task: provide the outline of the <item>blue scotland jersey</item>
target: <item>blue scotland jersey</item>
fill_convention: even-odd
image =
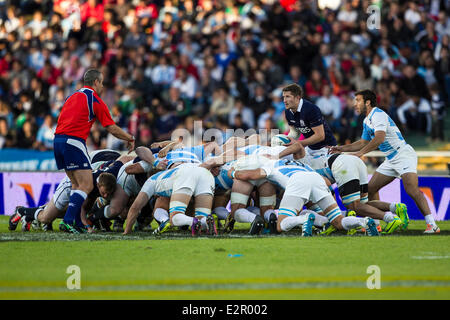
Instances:
[[[318,106],[309,101],[305,99],[301,99],[299,107],[299,111],[293,112],[290,110],[285,110],[285,116],[287,121],[289,125],[295,128],[297,132],[303,134],[305,138],[311,137],[315,132],[311,129],[320,125],[323,125],[325,134],[325,139],[322,141],[312,145],[309,145],[309,148],[313,150],[317,150],[327,146],[334,146],[338,144],[328,124],[324,118]]]
[[[265,165],[260,168],[265,171],[267,176],[267,180],[279,187],[285,189],[288,181],[290,177],[296,173],[301,172],[315,172],[310,166],[299,161],[284,159],[279,160],[271,160]]]
[[[375,131],[383,131],[386,133],[385,140],[379,146],[379,150],[383,152],[388,160],[392,159],[398,154],[398,150],[403,146],[406,145],[406,142],[402,135],[400,131],[394,122],[382,109],[375,107],[366,117],[363,122],[363,128],[362,139],[369,141],[373,139],[375,135]]]

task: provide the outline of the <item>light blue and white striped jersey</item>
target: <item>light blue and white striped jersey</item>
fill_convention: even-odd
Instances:
[[[335,179],[331,170],[328,165],[328,159],[333,155],[318,155],[314,156],[306,154],[304,158],[300,159],[300,163],[301,162],[309,166],[313,169],[318,173],[329,180],[331,184],[335,183]]]
[[[238,148],[239,151],[243,151],[244,152],[248,155],[262,155],[267,154],[275,156],[277,155],[287,148],[288,147],[282,146],[273,146],[275,147],[269,146],[253,145],[249,145],[249,146]],[[283,159],[293,159],[293,155],[291,153],[290,155],[283,157]]]
[[[154,195],[165,197],[170,197],[172,194],[172,190],[174,181],[175,173],[181,168],[185,166],[198,166],[198,164],[190,163],[186,163],[169,170],[161,171],[149,177],[143,186],[140,192],[145,192],[150,199]]]
[[[375,131],[384,131],[386,134],[385,139],[379,146],[379,150],[383,152],[388,160],[392,159],[397,155],[398,151],[402,146],[406,145],[406,142],[402,135],[400,131],[394,122],[384,111],[379,108],[375,107],[366,117],[363,122],[363,128],[362,139],[369,141],[373,139],[375,135]]]
[[[166,158],[168,161],[168,169],[173,164],[177,162],[190,163],[202,163],[206,157],[204,148],[203,144],[198,146],[181,148],[168,152]]]
[[[301,172],[315,172],[310,166],[299,161],[284,159],[279,160],[270,160],[260,168],[265,171],[267,180],[281,188],[285,189],[287,185],[289,178],[296,173]]]
[[[255,153],[254,152],[263,147],[260,145],[248,145],[248,146],[237,148],[237,150],[244,152],[245,152],[246,155],[250,155]]]
[[[154,166],[156,166],[162,161],[166,159],[168,160],[167,168],[170,168],[173,164],[178,162],[187,163],[202,163],[206,157],[204,147],[203,145],[192,147],[187,147],[174,150],[168,152],[165,158],[158,157],[155,159]]]
[[[216,188],[219,188],[224,190],[228,190],[232,188],[233,183],[233,179],[229,177],[228,176],[228,171],[232,166],[235,161],[231,161],[227,163],[226,163],[220,167],[220,170],[218,176],[214,177],[215,178],[215,182]]]

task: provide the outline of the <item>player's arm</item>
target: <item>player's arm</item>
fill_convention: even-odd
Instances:
[[[160,158],[164,158],[167,154],[169,152],[175,149],[184,147],[184,146],[181,142],[175,141],[174,141],[165,146],[163,149],[159,151],[158,155]]]
[[[215,154],[213,155],[218,155],[222,152],[222,148],[216,143],[218,142],[213,141],[206,144],[205,144],[204,148],[204,152],[207,156],[208,155],[211,153]]]
[[[233,179],[246,180],[257,180],[259,179],[266,178],[266,172],[262,169],[244,170],[240,170],[236,171],[233,167],[228,172],[228,176]]]
[[[131,233],[132,229],[133,226],[142,208],[146,205],[149,200],[149,199],[148,195],[144,192],[139,192],[135,200],[131,206],[128,212],[126,220],[126,226],[124,231],[123,234],[124,235]]]
[[[370,142],[369,142],[362,148],[357,152],[354,155],[358,157],[362,157],[365,154],[377,149],[379,146],[385,139],[386,134],[385,131],[379,130],[374,132],[374,136]]]
[[[363,139],[361,139],[357,141],[347,145],[335,146],[330,147],[329,152],[331,154],[335,153],[348,152],[355,152],[359,151],[366,146],[369,142],[370,141]]]
[[[299,139],[301,135],[300,131],[295,127],[293,126],[289,126],[290,131],[289,132],[287,136],[290,140],[290,142],[285,145],[288,146],[290,145]]]
[[[325,134],[324,125],[322,124],[311,128],[314,133],[312,136],[303,140],[301,140],[301,142],[304,147],[315,144],[321,142],[325,140]]]
[[[152,152],[149,148],[141,146],[139,147],[137,147],[135,151],[137,156],[144,161],[152,165],[154,164],[155,158]]]
[[[301,142],[299,141],[295,141],[294,143],[290,145],[285,149],[281,152],[279,153],[278,158],[282,158],[288,155],[293,154],[295,159],[300,159],[304,157],[305,155],[305,150]]]
[[[163,148],[167,146],[169,144],[173,142],[170,140],[165,140],[167,141],[157,142],[152,143],[150,147],[153,148]]]

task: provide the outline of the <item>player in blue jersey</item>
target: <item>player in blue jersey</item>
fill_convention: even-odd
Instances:
[[[417,155],[414,149],[408,144],[407,144],[400,131],[391,118],[381,109],[377,105],[377,101],[376,94],[370,90],[363,90],[355,93],[355,97],[354,101],[357,112],[366,116],[363,122],[363,131],[361,139],[348,145],[340,146],[335,146],[330,149],[330,153],[343,152],[353,152],[357,157],[361,157],[367,153],[377,149],[377,148],[385,154],[386,159],[377,169],[368,184],[369,201],[375,205],[379,199],[378,191],[396,178],[402,179],[406,193],[412,198],[423,215],[427,225],[425,233],[429,234],[441,232],[436,223],[425,198],[418,186],[417,163]],[[408,226],[408,220],[407,215],[399,214],[404,226]]]
[[[335,138],[329,126],[323,116],[318,106],[303,98],[303,90],[298,84],[291,84],[283,88],[282,93],[285,106],[285,116],[290,128],[288,136],[291,140],[298,140],[298,139],[302,133],[305,139],[300,141],[305,148],[307,154],[309,155],[328,154],[328,146],[335,146],[337,143]]]

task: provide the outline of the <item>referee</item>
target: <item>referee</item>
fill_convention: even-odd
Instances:
[[[63,220],[60,225],[61,230],[72,233],[79,233],[85,230],[80,217],[81,210],[83,203],[87,196],[93,189],[93,178],[90,158],[87,151],[86,144],[86,140],[93,124],[97,119],[107,131],[119,139],[126,141],[128,150],[130,151],[134,150],[135,140],[133,136],[125,132],[115,124],[110,114],[108,107],[99,96],[103,88],[103,76],[101,72],[95,69],[89,69],[84,75],[84,86],[66,99],[59,116],[55,132],[54,145],[54,154],[58,170],[64,169],[72,184],[72,190],[70,194],[69,204]]]
[[[338,144],[329,126],[323,116],[318,106],[303,98],[303,91],[301,87],[294,83],[286,86],[282,90],[283,101],[286,109],[285,114],[290,130],[288,136],[291,140],[290,144],[299,139],[301,133],[306,138],[300,141],[305,148],[307,155],[312,156],[316,156],[327,155],[329,146],[334,146]]]

